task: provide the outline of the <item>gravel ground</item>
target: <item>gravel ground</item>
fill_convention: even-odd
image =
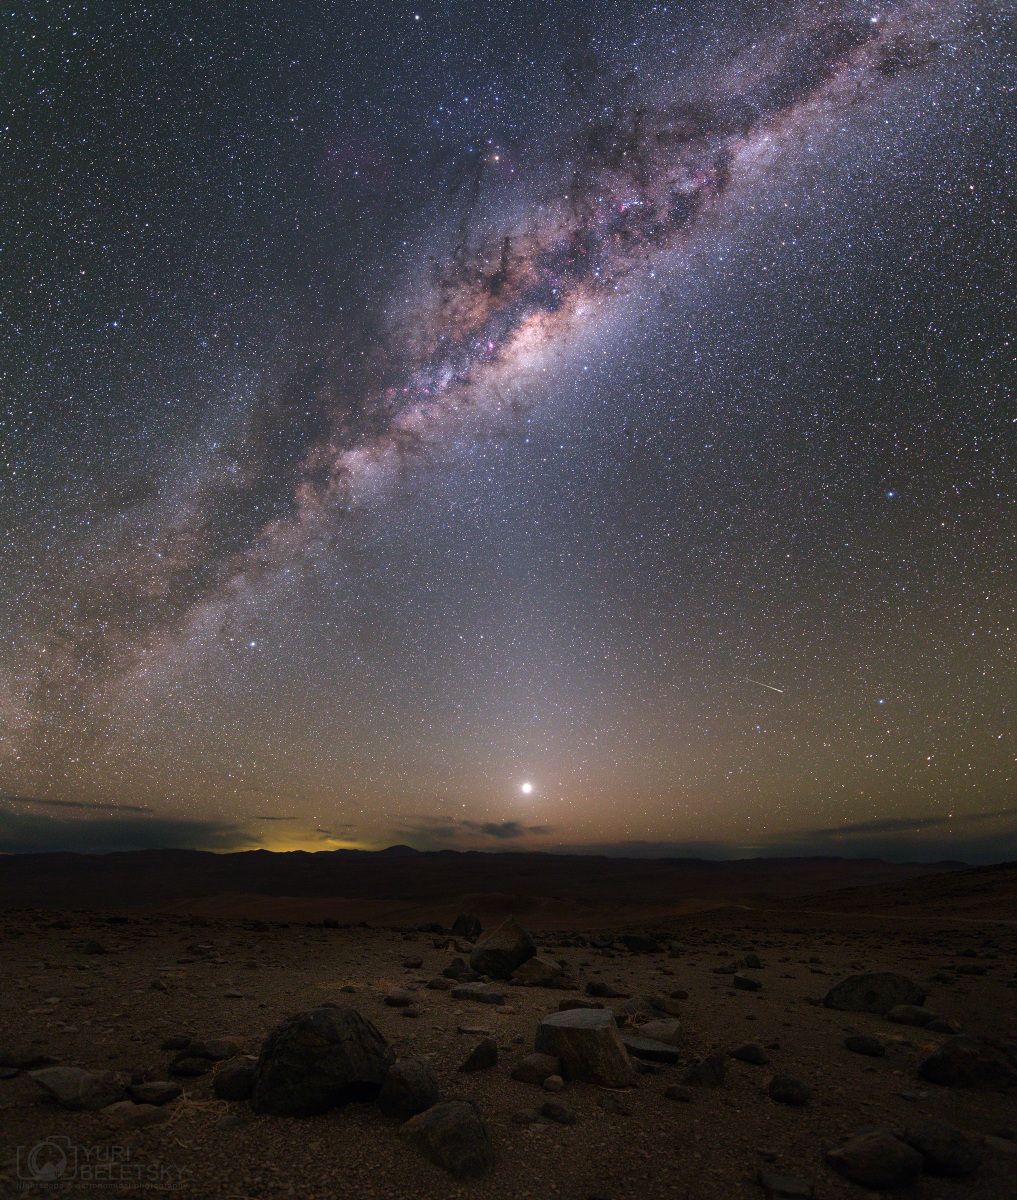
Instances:
[[[688,992],[681,1004],[682,1051],[688,1061],[751,1040],[769,1047],[770,1067],[729,1060],[725,1086],[693,1089],[690,1102],[665,1097],[684,1067],[658,1066],[619,1096],[630,1115],[605,1111],[596,1086],[570,1082],[557,1096],[579,1114],[576,1125],[520,1126],[511,1115],[549,1098],[541,1089],[511,1080],[510,1069],[532,1046],[537,1022],[571,992],[505,985],[506,1006],[470,1003],[421,986],[448,965],[454,951],[434,948],[432,935],[371,928],[331,929],[159,916],[110,919],[100,914],[10,911],[0,918],[0,1050],[25,1047],[84,1068],[141,1071],[163,1079],[172,1054],[160,1048],[170,1034],[231,1038],[251,1054],[280,1019],[329,1000],[354,1005],[384,1033],[400,1057],[427,1055],[440,1079],[443,1098],[470,1097],[479,1103],[495,1146],[497,1165],[479,1182],[459,1182],[409,1149],[373,1104],[357,1104],[304,1120],[253,1115],[247,1104],[215,1100],[209,1076],[189,1081],[168,1122],[143,1130],[115,1131],[104,1114],[59,1109],[25,1073],[0,1082],[0,1187],[9,1195],[95,1195],[81,1177],[47,1184],[22,1180],[26,1152],[45,1138],[67,1138],[79,1161],[116,1160],[116,1196],[152,1196],[168,1185],[180,1195],[235,1200],[245,1197],[413,1198],[484,1197],[524,1200],[659,1197],[705,1200],[761,1196],[760,1168],[809,1180],[819,1200],[867,1195],[826,1166],[823,1151],[864,1126],[901,1126],[919,1115],[945,1117],[980,1139],[991,1134],[979,1175],[967,1181],[923,1177],[908,1195],[925,1199],[1015,1200],[1017,1188],[1017,1096],[925,1084],[917,1066],[946,1036],[888,1022],[880,1016],[832,1011],[811,1002],[854,970],[897,970],[928,987],[927,1005],[971,1034],[1017,1038],[1017,929],[1003,922],[889,921],[869,916],[729,911],[655,923],[652,932],[670,947],[655,955],[577,945],[568,934],[543,931],[541,951],[565,961],[581,987],[600,979],[629,994]],[[791,1071],[811,1085],[813,1102],[802,1109],[776,1104],[765,1091],[773,1070]],[[759,992],[738,991],[712,969],[752,952],[761,958]],[[499,1043],[499,1064],[491,1070],[462,1075],[457,1068],[483,1035],[460,1026],[489,1030]],[[885,1059],[865,1058],[843,1048],[847,1032],[878,1035],[888,1045]],[[415,988],[420,1015],[409,1019],[383,1001],[392,987]],[[141,1186],[125,1181],[133,1170],[149,1172]],[[404,967],[408,958],[423,958],[422,968]],[[90,940],[106,952],[85,952]]]

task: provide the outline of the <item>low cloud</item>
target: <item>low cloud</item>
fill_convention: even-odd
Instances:
[[[419,814],[399,819],[391,835],[401,842],[406,842],[421,850],[476,847],[478,839],[484,842],[502,842],[517,841],[530,836],[544,836],[552,832],[552,827],[543,825],[526,825],[516,820],[480,822],[450,817]]]
[[[49,816],[43,813],[4,813],[0,831],[0,853],[39,853],[61,851],[91,853],[170,848],[224,851],[250,849],[261,844],[238,825],[221,821],[135,815],[121,816],[103,815],[91,818]]]
[[[88,801],[6,795],[1,795],[0,801],[11,804],[45,808],[72,809],[106,812],[110,810],[121,812],[145,813],[151,811],[148,806],[141,805],[106,803],[99,801]]]

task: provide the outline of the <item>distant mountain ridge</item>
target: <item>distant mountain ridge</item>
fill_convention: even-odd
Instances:
[[[538,853],[420,851],[398,844],[380,851],[346,850],[276,852],[256,850],[222,854],[196,850],[156,849],[99,854],[64,852],[0,856],[0,907],[122,910],[159,907],[206,896],[324,897],[431,902],[443,897],[470,894],[495,894],[553,898],[562,904],[706,907],[874,885],[900,885],[912,879],[961,869],[965,864],[903,864],[834,858],[747,859],[731,861],[691,859],[631,859]]]

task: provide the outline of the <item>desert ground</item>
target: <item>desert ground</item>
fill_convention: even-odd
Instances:
[[[877,1194],[837,1170],[826,1154],[860,1131],[876,1127],[899,1135],[936,1118],[962,1131],[962,1178],[923,1171],[895,1193],[924,1200],[1012,1200],[1017,1194],[1017,1094],[1004,1063],[1017,1070],[1017,865],[922,875],[837,890],[756,899],[635,919],[632,910],[569,923],[565,901],[513,900],[505,895],[432,896],[411,922],[411,901],[373,896],[356,905],[323,898],[197,897],[123,911],[8,907],[0,915],[0,1189],[11,1195],[92,1195],[98,1186],[124,1197],[174,1193],[220,1200],[262,1197],[619,1200],[638,1197],[710,1200],[780,1196],[833,1200]],[[260,1053],[267,1035],[287,1017],[326,1005],[355,1010],[381,1033],[396,1060],[422,1060],[434,1073],[442,1101],[473,1100],[489,1141],[489,1159],[477,1178],[460,1178],[426,1156],[374,1099],[361,1099],[305,1117],[281,1116],[219,1095],[230,1066]],[[668,1030],[669,1062],[631,1056],[632,1078],[625,1086],[605,1086],[563,1073],[542,1085],[512,1077],[533,1049],[541,1019],[579,1001],[613,1011],[620,1036]],[[499,922],[515,917],[533,934],[538,960],[554,966],[550,986],[493,978],[459,998],[445,972],[458,957],[465,965]],[[827,1008],[823,997],[842,980],[868,971],[901,974],[927,993],[921,1025],[891,1021],[883,1013]],[[39,1078],[54,1064],[99,1072],[120,1096],[145,1084],[166,1083],[156,1106],[119,1101],[81,1110],[56,1102]],[[959,1034],[990,1047],[1004,1075],[968,1086],[924,1079],[921,1065]],[[471,939],[442,930],[462,901],[478,913],[484,930]],[[878,1058],[846,1048],[846,1037],[876,1038],[885,1051]],[[771,1080],[791,1074],[795,1104],[774,1097]],[[479,1046],[479,1070],[460,1070]],[[377,923],[386,905],[402,919]]]

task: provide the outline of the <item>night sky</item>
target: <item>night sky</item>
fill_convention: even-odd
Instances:
[[[215,849],[415,846],[723,856],[812,853],[984,861],[1017,856],[1017,403],[1017,174],[1017,19],[1009,2],[736,4],[315,2],[62,4],[26,0],[3,13],[0,137],[0,850],[178,845]]]

